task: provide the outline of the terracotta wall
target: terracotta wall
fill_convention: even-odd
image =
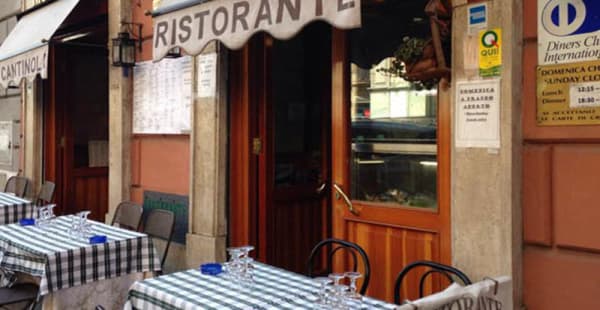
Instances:
[[[143,203],[143,194],[145,190],[162,192],[181,195],[189,195],[190,165],[190,140],[189,135],[135,135],[132,140],[132,181],[131,200]],[[137,55],[137,61],[152,60],[152,17],[144,15],[146,11],[152,10],[152,0],[132,0],[133,22],[142,24],[143,35],[144,40],[142,53]]]
[[[600,194],[600,126],[572,126],[536,127],[537,18],[537,0],[524,0],[524,33],[523,126],[524,138],[523,167],[524,273],[524,301],[528,310],[577,309],[600,309],[600,232],[600,210],[598,201]]]

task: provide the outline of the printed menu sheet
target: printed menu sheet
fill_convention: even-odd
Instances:
[[[192,58],[187,56],[175,59],[164,59],[158,62],[149,61],[138,63],[134,66],[133,117],[133,134],[176,134],[189,133],[191,124],[192,84]]]

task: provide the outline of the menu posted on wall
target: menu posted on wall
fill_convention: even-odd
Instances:
[[[538,67],[537,72],[537,124],[541,126],[584,125],[600,124],[600,61],[594,61],[580,63]]]
[[[500,148],[500,79],[492,79],[490,80],[464,81],[460,81],[456,83],[456,122],[455,141],[456,147],[471,148]]]
[[[137,63],[134,69],[133,114],[133,134],[182,134],[189,133],[191,128],[191,106],[193,101],[192,92],[192,58],[188,56],[175,59],[164,59],[158,62],[149,61]]]

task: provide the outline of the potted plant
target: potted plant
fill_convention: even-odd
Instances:
[[[406,80],[414,83],[417,89],[430,89],[436,85],[439,80],[437,76],[425,76],[429,72],[434,72],[437,68],[437,63],[433,43],[431,39],[427,39],[414,37],[404,37],[403,42],[394,54],[390,67],[379,69],[379,71],[400,77]]]
[[[398,76],[410,82],[414,83],[417,89],[431,89],[438,83],[441,78],[450,77],[450,70],[447,66],[447,57],[450,53],[450,48],[449,39],[451,34],[449,17],[451,9],[449,5],[446,1],[438,0],[431,0],[427,6],[425,11],[430,16],[431,33],[431,37],[427,38],[411,37],[405,37],[402,43],[395,53],[391,66],[380,71]]]

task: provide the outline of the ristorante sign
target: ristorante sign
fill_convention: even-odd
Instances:
[[[23,78],[31,81],[38,75],[42,78],[47,78],[47,68],[48,44],[40,47],[7,59],[0,62],[0,87],[5,88],[9,86],[18,86]]]
[[[277,39],[289,39],[297,33],[307,24],[316,20],[323,20],[340,29],[349,29],[361,27],[360,0],[215,0],[155,17],[154,22],[154,60],[162,59],[173,47],[180,47],[189,55],[198,55],[208,43],[214,40],[218,40],[231,49],[239,49],[255,33],[262,31],[268,32]]]

